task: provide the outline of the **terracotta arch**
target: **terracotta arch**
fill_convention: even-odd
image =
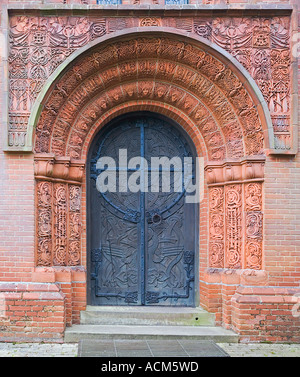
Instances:
[[[157,58],[164,61],[164,58],[171,59],[178,65],[184,60],[184,68],[198,74],[204,74],[208,80],[213,83],[215,90],[219,86],[225,96],[224,107],[227,98],[232,106],[238,111],[244,111],[239,102],[247,103],[248,111],[251,107],[253,113],[250,116],[257,116],[256,122],[260,122],[260,130],[263,135],[264,143],[264,148],[272,148],[274,143],[274,138],[272,125],[270,115],[267,106],[263,97],[255,82],[240,63],[239,63],[223,49],[204,39],[198,36],[190,37],[189,33],[183,32],[169,28],[153,28],[143,27],[145,28],[134,29],[113,33],[108,36],[104,36],[73,53],[51,76],[47,81],[43,90],[38,97],[33,108],[29,121],[27,137],[27,145],[32,145],[33,131],[38,124],[38,120],[45,110],[45,106],[49,102],[60,86],[60,78],[66,78],[66,72],[71,72],[78,77],[83,74],[75,71],[78,69],[78,62],[83,57],[88,55],[98,69],[97,55],[100,51],[109,50],[110,46],[116,46],[110,52],[111,59],[116,58],[120,62],[120,52],[116,52],[115,48],[120,41],[137,40],[145,39],[147,36],[151,35],[153,39],[162,40],[166,43],[179,40],[182,47],[178,47],[177,56],[173,54],[158,53]],[[249,119],[249,114],[243,113],[245,121]],[[197,87],[196,92],[201,93],[201,88]],[[201,54],[204,62],[205,64],[200,63]],[[196,54],[200,55],[197,62]],[[144,55],[147,59],[147,54],[145,50]],[[141,52],[138,57],[143,56]],[[71,66],[76,70],[72,71]],[[83,75],[81,80],[84,81]],[[180,84],[184,84],[183,80]]]
[[[77,51],[50,77],[35,104],[29,122],[28,141],[33,140],[35,155],[36,199],[36,266],[85,266],[85,236],[81,229],[85,224],[85,186],[84,177],[87,152],[93,136],[103,125],[116,116],[130,111],[143,110],[161,113],[171,118],[184,128],[195,144],[198,154],[204,157],[206,162],[206,185],[200,225],[201,239],[200,261],[202,268],[263,269],[263,240],[262,235],[263,213],[263,174],[264,150],[273,146],[273,131],[270,116],[265,102],[257,86],[244,68],[222,49],[199,37],[191,38],[190,34],[169,29],[141,28],[110,34]]]

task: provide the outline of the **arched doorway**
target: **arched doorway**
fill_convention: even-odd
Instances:
[[[186,202],[187,193],[184,180],[189,172],[183,171],[186,164],[195,161],[195,152],[192,143],[179,127],[169,119],[150,112],[138,112],[119,117],[108,124],[95,138],[90,149],[87,171],[88,255],[89,302],[94,305],[144,305],[195,306],[195,280],[196,256],[198,252],[197,227],[198,221],[197,204]],[[195,165],[190,165],[190,172],[194,173]]]
[[[228,269],[238,271],[246,269],[261,270],[264,262],[263,245],[263,190],[265,150],[273,139],[269,113],[265,111],[265,103],[260,101],[261,94],[244,73],[243,69],[230,60],[224,51],[217,50],[200,40],[168,32],[164,35],[145,31],[138,34],[118,35],[90,46],[76,55],[71,62],[52,77],[32,113],[31,120],[35,157],[36,201],[36,266],[43,269],[66,270],[69,274],[69,280],[77,284],[77,274],[81,272],[82,285],[79,289],[80,302],[69,298],[73,306],[69,313],[79,318],[79,309],[92,301],[85,296],[90,296],[90,284],[88,259],[91,255],[86,246],[87,229],[86,202],[88,198],[85,175],[89,161],[88,154],[96,134],[116,117],[135,111],[149,111],[166,116],[179,124],[193,141],[198,156],[203,158],[205,168],[204,191],[198,227],[196,231],[199,242],[197,256],[199,263],[194,289],[202,294],[194,301],[210,311],[220,311],[222,287],[221,276],[215,286],[216,276],[213,272],[222,270],[226,278]],[[101,248],[99,244],[92,248]]]

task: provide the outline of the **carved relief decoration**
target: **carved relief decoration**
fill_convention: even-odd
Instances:
[[[291,103],[290,83],[291,76],[290,41],[289,33],[290,27],[290,17],[219,17],[215,18],[203,17],[109,17],[105,18],[94,16],[47,16],[23,15],[10,17],[10,24],[9,76],[10,84],[9,119],[8,144],[11,148],[25,146],[28,118],[34,102],[50,74],[70,55],[79,48],[104,34],[139,26],[158,26],[175,28],[191,32],[209,40],[225,49],[247,69],[258,85],[263,94],[271,112],[275,136],[275,147],[280,150],[289,150],[291,146],[291,127],[290,123]],[[157,45],[156,53],[175,51],[173,45],[164,50]],[[96,53],[91,59],[91,64],[96,66],[101,63]],[[226,71],[216,73],[215,79],[220,79],[226,76]],[[252,135],[249,143],[262,142]],[[75,69],[74,76],[79,79],[84,76]],[[204,62],[209,70],[213,71],[215,65]],[[197,61],[193,61],[199,69],[202,64]],[[177,49],[177,62],[182,57]],[[239,144],[235,142],[230,145],[233,149]],[[118,54],[115,50],[113,56],[117,58]]]

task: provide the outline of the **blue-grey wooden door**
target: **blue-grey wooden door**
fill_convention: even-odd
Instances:
[[[98,136],[91,153],[89,179],[89,203],[90,229],[89,235],[90,255],[90,300],[92,305],[146,305],[195,306],[195,243],[197,220],[195,204],[186,203],[186,193],[184,189],[184,158],[193,156],[189,144],[178,129],[165,120],[150,116],[141,115],[123,119]],[[115,191],[100,192],[96,182],[100,174],[109,172],[115,177]],[[173,158],[180,158],[181,165],[169,163],[170,169],[169,173],[170,181],[163,181],[162,174],[167,172],[168,165],[156,165],[152,163],[153,158],[167,158],[171,163]],[[101,166],[98,161],[102,157],[110,157],[116,164]],[[138,157],[139,164],[128,165],[130,158]],[[178,188],[180,179],[182,190]]]

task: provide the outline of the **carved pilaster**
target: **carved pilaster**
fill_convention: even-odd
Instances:
[[[75,266],[80,264],[81,250],[80,236],[81,218],[81,182],[83,178],[84,170],[84,163],[79,160],[71,160],[70,157],[56,157],[52,154],[40,154],[35,156],[36,199],[37,229],[36,266]]]

